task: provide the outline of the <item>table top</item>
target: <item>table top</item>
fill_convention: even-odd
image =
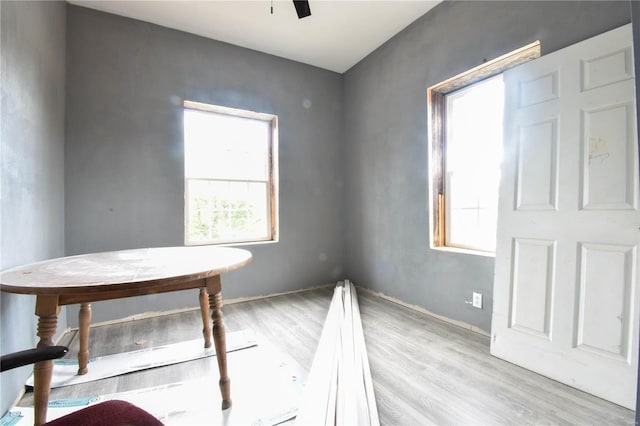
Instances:
[[[200,280],[240,268],[251,261],[252,256],[249,251],[235,248],[207,246],[192,246],[190,247],[169,247],[137,249],[95,253],[58,258],[34,263],[13,268],[0,272],[0,291],[13,293],[61,295],[104,290],[129,290],[157,285],[170,285],[180,282]]]

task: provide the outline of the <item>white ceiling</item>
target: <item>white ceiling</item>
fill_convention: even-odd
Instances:
[[[311,16],[298,20],[292,0],[273,0],[273,14],[270,13],[271,0],[200,1],[186,0],[139,0],[133,1],[111,0],[69,0],[70,3],[140,20],[218,40],[338,72],[343,73],[441,1],[435,0],[310,0]]]

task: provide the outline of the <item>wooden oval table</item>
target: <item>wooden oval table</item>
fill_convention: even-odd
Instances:
[[[91,302],[199,288],[199,301],[202,318],[205,347],[210,347],[212,330],[220,376],[219,383],[222,396],[222,409],[230,408],[231,404],[229,379],[227,375],[225,330],[222,319],[221,274],[242,267],[250,262],[252,255],[246,250],[222,247],[199,246],[195,247],[172,247],[137,249],[88,254],[54,259],[17,267],[0,272],[0,290],[4,292],[35,295],[38,320],[38,347],[53,346],[52,339],[57,327],[57,316],[62,305],[80,304],[79,329],[80,350],[78,354],[79,374],[86,374],[89,355],[88,344],[91,315]],[[46,414],[53,368],[53,360],[34,364],[34,389],[35,425],[46,423]],[[209,311],[212,319],[213,329],[209,324]]]

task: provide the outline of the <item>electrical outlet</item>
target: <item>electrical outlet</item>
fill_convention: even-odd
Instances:
[[[482,295],[481,293],[473,292],[473,297],[472,306],[479,309],[482,309]]]

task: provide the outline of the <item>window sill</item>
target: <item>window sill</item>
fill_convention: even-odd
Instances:
[[[240,242],[234,242],[214,243],[210,242],[192,243],[185,243],[185,246],[203,246],[208,245],[224,247],[246,246],[259,245],[278,243],[279,242],[278,238],[273,240],[263,240]]]
[[[495,258],[495,252],[489,252],[477,250],[460,248],[456,247],[438,246],[431,246],[430,248],[433,250],[452,253],[464,254],[475,255],[485,257],[490,257]]]

